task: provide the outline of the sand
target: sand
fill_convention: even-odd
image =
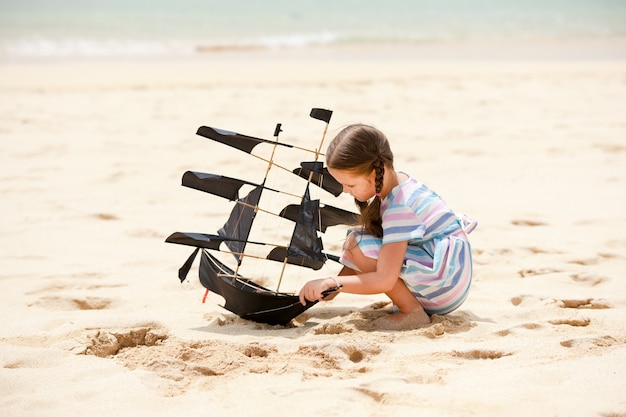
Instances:
[[[40,61],[0,64],[0,243],[0,415],[5,416],[196,416],[358,415],[373,416],[626,416],[626,237],[626,60],[579,60],[419,60],[400,55],[381,61],[365,54],[334,60],[339,55],[283,58],[251,52],[215,54],[202,59],[123,61]],[[186,283],[179,283],[176,272],[191,250],[163,242],[174,231],[213,232],[222,225],[228,204],[180,186],[181,174],[188,169],[234,175],[247,173],[252,163],[244,154],[227,152],[194,134],[198,126],[207,125],[270,138],[276,123],[283,123],[283,140],[314,148],[319,142],[324,126],[307,115],[312,106],[334,109],[328,137],[352,121],[374,124],[389,134],[399,167],[433,187],[457,210],[480,220],[470,237],[474,251],[475,281],[469,298],[460,309],[428,326],[389,330],[376,325],[389,309],[385,296],[342,295],[312,308],[286,328],[246,322],[220,307],[223,299],[211,293],[204,304],[195,266]],[[309,275],[291,276],[280,289],[296,292]],[[329,264],[314,276],[330,276],[338,267]],[[340,238],[330,237],[328,247],[336,252]]]

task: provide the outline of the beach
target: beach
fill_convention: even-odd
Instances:
[[[598,58],[590,47],[588,59],[572,59],[566,47],[525,59],[451,59],[433,54],[427,59],[378,45],[375,49],[338,47],[290,51],[214,51],[201,58],[89,59],[25,60],[0,64],[0,235],[0,416],[127,415],[348,416],[626,416],[626,348],[626,199],[626,60],[610,56]],[[390,309],[385,296],[341,295],[306,311],[285,328],[246,321],[222,308],[223,300],[211,292],[205,303],[195,264],[184,284],[176,274],[192,249],[163,242],[173,231],[215,232],[224,222],[228,205],[180,185],[182,173],[193,170],[236,176],[250,169],[250,159],[194,134],[202,124],[270,139],[276,123],[282,123],[282,140],[313,148],[318,146],[325,126],[307,115],[314,106],[333,110],[326,141],[347,124],[361,122],[377,126],[389,136],[399,170],[406,171],[438,192],[454,210],[479,220],[471,238],[475,279],[467,302],[448,316],[433,316],[431,326],[390,331],[372,324]],[[331,276],[339,267],[328,263],[322,270],[288,278],[280,289],[295,293],[309,276]],[[326,247],[338,253],[342,240],[333,234]],[[345,198],[342,207],[355,210]]]

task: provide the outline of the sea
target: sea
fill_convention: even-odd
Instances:
[[[368,44],[431,44],[470,41],[510,39],[514,40],[613,39],[626,37],[626,0],[175,0],[0,0],[0,61],[24,58],[166,56],[194,56],[231,50],[297,48]]]

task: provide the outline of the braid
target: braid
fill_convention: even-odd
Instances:
[[[375,189],[376,195],[368,205],[367,202],[359,202],[355,199],[361,212],[361,219],[363,227],[371,234],[380,238],[384,237],[383,236],[382,219],[380,211],[381,202],[381,198],[379,194],[382,188],[384,175],[384,165],[381,159],[379,157],[373,164],[375,172]]]
[[[373,164],[373,167],[376,173],[375,178],[375,191],[377,194],[381,192],[383,184],[384,170],[384,164],[383,160],[379,157]]]

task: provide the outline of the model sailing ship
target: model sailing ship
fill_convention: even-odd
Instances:
[[[224,308],[248,320],[276,325],[284,325],[317,303],[317,301],[302,305],[297,295],[278,291],[287,264],[318,270],[329,260],[338,261],[338,257],[324,252],[323,240],[318,233],[324,233],[328,227],[342,224],[351,225],[358,223],[358,214],[321,203],[310,198],[310,186],[313,185],[327,191],[336,197],[342,193],[342,186],[333,179],[319,158],[332,113],[330,110],[313,108],[309,116],[326,123],[319,147],[314,151],[279,142],[278,137],[281,131],[281,124],[276,125],[273,141],[244,135],[229,131],[203,126],[197,130],[198,135],[237,149],[268,162],[265,178],[259,183],[213,174],[188,171],[182,176],[182,185],[233,201],[234,206],[225,224],[214,234],[175,232],[167,238],[166,242],[191,246],[196,248],[179,271],[179,279],[183,282],[200,250],[199,282],[207,289],[222,296],[225,301]],[[299,203],[286,206],[277,215],[294,222],[295,226],[289,242],[282,245],[248,240],[258,210],[272,213],[258,206],[263,192],[283,193],[282,191],[266,186],[267,175],[272,167],[278,167],[307,180]],[[243,277],[238,271],[245,259],[258,257],[245,250],[250,245],[260,245],[273,247],[264,259],[283,263],[276,291],[260,286],[253,278]],[[278,146],[307,151],[314,154],[314,160],[301,162],[300,167],[292,170],[284,168],[273,160],[275,151]],[[255,155],[252,151],[257,145],[272,146],[271,158],[265,159]],[[233,266],[229,266],[213,255],[211,251],[231,253]],[[244,197],[239,196],[240,189],[245,185],[254,188]],[[325,296],[338,289],[334,288],[327,291]]]

